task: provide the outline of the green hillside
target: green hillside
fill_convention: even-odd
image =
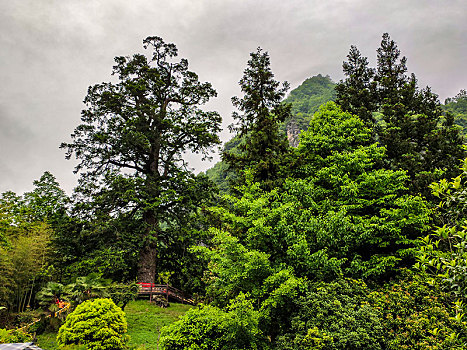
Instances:
[[[288,127],[294,123],[299,127],[299,130],[306,130],[313,114],[318,110],[319,106],[329,101],[334,101],[336,97],[336,93],[334,89],[335,84],[328,75],[324,76],[320,74],[307,79],[299,86],[295,89],[291,91],[285,102],[292,104],[293,117],[285,123]]]
[[[455,123],[462,127],[462,132],[465,137],[467,130],[467,94],[466,90],[461,90],[455,97],[451,98],[447,98],[443,107],[444,110],[453,114],[455,118]]]
[[[298,142],[298,135],[301,130],[307,130],[312,116],[318,110],[319,106],[329,101],[334,101],[336,96],[334,88],[336,84],[331,79],[328,75],[324,76],[319,74],[305,80],[302,84],[290,92],[285,102],[292,104],[292,117],[285,121],[281,127],[281,131],[287,134],[291,145],[297,146]],[[206,175],[214,182],[222,193],[227,193],[229,180],[233,178],[233,173],[228,170],[228,165],[221,161],[206,171]],[[234,149],[240,144],[240,140],[235,136],[224,145],[224,150],[230,150]]]

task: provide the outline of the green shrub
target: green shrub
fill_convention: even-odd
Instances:
[[[324,349],[328,350],[347,349],[370,349],[375,350],[384,348],[384,334],[379,311],[368,304],[369,289],[362,281],[343,279],[329,283],[316,283],[310,286],[308,293],[299,300],[298,310],[293,318],[290,332],[278,338],[277,343],[277,349]]]
[[[112,284],[107,287],[107,291],[114,303],[120,307],[123,311],[130,300],[135,300],[138,294],[139,289],[139,285],[135,282],[129,284],[115,283]]]
[[[14,320],[14,326],[19,328],[33,322],[35,318],[35,316],[33,313],[29,312],[21,312],[17,314],[16,313]]]
[[[191,309],[178,321],[166,327],[162,328],[160,343],[162,349],[171,350],[198,349],[221,350],[254,349],[254,350],[267,349],[266,340],[258,326],[260,316],[258,311],[254,311],[250,301],[246,299],[244,295],[240,294],[230,305],[225,311],[221,309],[213,306],[204,306],[198,309]]]
[[[89,350],[124,349],[128,341],[128,336],[125,335],[127,328],[127,322],[124,312],[110,299],[95,299],[84,302],[77,307],[67,318],[64,325],[59,330],[57,338],[58,345],[75,344],[85,344]]]
[[[369,302],[382,313],[381,320],[385,333],[386,349],[391,350],[458,349],[465,349],[465,344],[467,340],[467,324],[462,319],[462,315],[450,301],[449,295],[443,292],[437,284],[428,284],[426,276],[409,276],[401,281],[387,285],[384,289],[370,294]]]
[[[32,341],[32,337],[30,334],[26,333],[16,330],[11,330],[1,329],[0,327],[0,344],[5,343],[17,343],[30,342]]]

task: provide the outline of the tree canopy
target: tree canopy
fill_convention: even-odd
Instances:
[[[239,144],[240,152],[223,152],[223,160],[239,175],[240,179],[244,178],[243,171],[250,168],[255,179],[272,189],[274,181],[279,178],[280,163],[287,151],[288,146],[286,136],[278,130],[280,123],[290,116],[291,105],[282,103],[286,91],[290,88],[285,81],[282,85],[274,79],[274,75],[270,67],[270,59],[268,53],[259,48],[250,55],[251,59],[249,60],[243,76],[239,83],[244,96],[242,98],[232,97],[232,104],[242,113],[234,112],[233,117],[236,123],[231,125],[230,129],[237,132],[239,137],[245,137],[245,142]]]
[[[362,56],[356,47],[352,46],[343,67],[345,78],[336,86],[337,94],[337,102],[345,110],[359,116],[375,128],[374,139],[387,148],[388,164],[394,169],[405,169],[411,178],[410,188],[429,196],[428,185],[444,175],[448,177],[456,176],[458,160],[464,157],[465,153],[462,147],[463,141],[458,128],[454,123],[454,118],[449,114],[443,117],[443,112],[437,95],[428,87],[420,89],[414,74],[407,76],[406,57],[402,56],[396,43],[386,32],[377,51],[377,68],[368,68],[368,59]]]
[[[220,117],[216,112],[202,111],[199,107],[217,94],[210,84],[200,82],[196,73],[188,70],[188,63],[186,59],[175,60],[177,49],[174,44],[166,43],[159,37],[148,37],[143,42],[144,48],[152,50],[150,58],[142,54],[136,54],[130,57],[116,57],[113,73],[119,81],[97,84],[90,87],[84,101],[86,106],[82,113],[82,124],[75,129],[71,143],[63,143],[61,147],[67,149],[67,157],[74,155],[80,161],[75,170],[81,173],[80,184],[76,191],[77,196],[91,198],[92,212],[100,211],[112,215],[123,213],[141,217],[145,227],[139,234],[143,244],[140,253],[138,277],[140,281],[151,282],[155,280],[156,268],[157,244],[163,222],[176,221],[196,193],[190,187],[194,177],[187,167],[182,155],[188,150],[207,156],[210,147],[219,142],[218,136]]]

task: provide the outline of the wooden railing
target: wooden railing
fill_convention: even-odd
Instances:
[[[149,295],[151,301],[153,298],[153,296],[160,295],[168,297],[166,299],[171,298],[179,302],[193,305],[194,301],[192,296],[187,294],[180,290],[169,285],[158,284],[152,283],[145,283],[139,282],[140,289],[138,293],[140,295]]]

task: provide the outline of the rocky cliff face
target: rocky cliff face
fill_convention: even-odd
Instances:
[[[320,74],[307,79],[299,86],[295,89],[291,91],[285,102],[292,104],[292,118],[283,125],[282,130],[286,133],[290,146],[297,147],[299,142],[298,136],[301,130],[306,130],[314,113],[319,109],[319,106],[329,101],[335,100],[336,94],[334,89],[335,84],[329,76],[324,76]]]
[[[287,134],[287,138],[290,146],[293,147],[297,147],[299,143],[299,137],[300,129],[297,123],[293,120],[292,120],[287,124],[286,128]]]

